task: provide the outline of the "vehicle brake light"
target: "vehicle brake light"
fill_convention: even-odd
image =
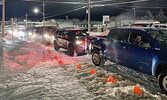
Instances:
[[[87,46],[87,38],[85,38],[85,46]]]

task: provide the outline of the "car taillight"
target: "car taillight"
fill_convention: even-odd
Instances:
[[[85,38],[85,46],[87,46],[87,38]]]

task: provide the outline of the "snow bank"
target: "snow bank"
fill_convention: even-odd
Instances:
[[[46,61],[44,60],[49,59],[47,60],[55,58],[54,57],[54,52],[50,51],[49,53],[48,51],[45,47],[40,44],[35,42],[23,41],[21,42],[12,42],[11,45],[15,45],[11,48],[12,47],[9,47],[10,45],[11,44],[8,42],[5,43],[9,43],[9,44],[6,44],[4,54],[3,61],[4,59],[3,67],[6,68],[13,70],[17,70],[30,68],[34,66],[36,64],[42,61]]]
[[[89,63],[90,64],[85,65],[85,60],[84,62],[80,62],[80,66],[81,64],[83,68],[79,70],[77,70],[76,76],[81,84],[85,86],[89,92],[93,93],[94,96],[95,94],[95,99],[99,99],[104,100],[102,99],[109,100],[140,100],[138,99],[145,100],[145,99],[152,100],[166,100],[167,98],[167,96],[158,92],[160,91],[155,81],[156,80],[151,77],[143,74],[132,70],[122,66],[109,62],[102,68],[93,66]],[[133,89],[135,85],[138,85],[143,92],[143,94],[141,95],[134,94],[134,93]],[[110,82],[106,82],[111,75],[116,81],[115,83]],[[90,71],[92,68],[95,69],[96,73],[94,74],[90,74]],[[89,60],[86,61],[89,62]]]

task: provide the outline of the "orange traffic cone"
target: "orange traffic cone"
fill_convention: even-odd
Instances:
[[[95,70],[93,68],[90,72],[91,74],[95,74]]]
[[[54,56],[54,59],[58,59],[58,57],[56,56]]]
[[[62,60],[59,60],[58,64],[59,62],[59,64],[63,64]]]
[[[140,95],[144,94],[143,93],[143,92],[136,84],[133,89],[134,93]]]
[[[82,68],[78,63],[77,68],[77,69],[81,69]]]
[[[111,75],[107,81],[108,82],[114,82],[112,83],[117,82],[115,80]]]

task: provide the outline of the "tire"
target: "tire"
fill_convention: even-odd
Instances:
[[[163,72],[159,74],[158,79],[158,83],[160,88],[164,94],[167,94],[167,70],[163,71]]]
[[[54,49],[57,51],[59,51],[60,48],[56,42],[54,40]]]
[[[73,45],[70,45],[69,48],[69,52],[70,56],[75,57],[73,56],[77,56],[77,54]]]
[[[103,66],[105,62],[103,58],[101,57],[99,51],[94,51],[92,54],[92,61],[95,66]]]

